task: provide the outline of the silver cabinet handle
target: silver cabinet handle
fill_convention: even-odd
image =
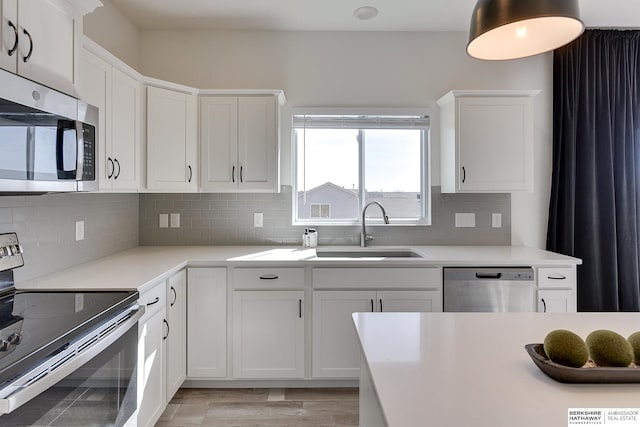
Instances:
[[[545,312],[546,314],[547,308],[546,303],[544,299],[545,298],[541,298],[541,301],[543,305],[543,312]]]
[[[188,182],[191,183],[192,179],[192,168],[189,164],[188,166]]]
[[[262,280],[275,280],[279,278],[280,277],[274,274],[266,274],[259,277]]]
[[[28,38],[30,43],[30,47],[28,52],[26,56],[23,58],[23,62],[26,63],[28,62],[33,52],[34,44],[33,45],[33,40],[30,34],[27,30],[23,28],[23,32]]]
[[[232,182],[235,183],[235,168],[236,168],[234,164],[232,167]]]
[[[13,23],[12,21],[8,20],[8,26],[13,30],[15,38],[13,46],[8,50],[8,56],[13,56],[17,50],[18,46],[18,32],[17,28]]]
[[[159,297],[157,297],[151,302],[146,304],[146,306],[149,306],[157,304],[159,301]]]
[[[466,170],[464,166],[462,168],[463,175],[462,179],[462,183],[465,183],[466,179]]]
[[[548,275],[547,278],[553,280],[563,280],[567,277],[561,274],[557,274],[555,275]]]

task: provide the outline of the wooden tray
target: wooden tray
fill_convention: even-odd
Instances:
[[[629,383],[640,383],[640,367],[602,367],[576,368],[564,366],[556,363],[547,358],[541,343],[525,344],[525,349],[535,364],[547,375],[558,382],[569,383],[589,383],[606,384]]]

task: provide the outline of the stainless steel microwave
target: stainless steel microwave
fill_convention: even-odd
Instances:
[[[0,70],[0,193],[32,193],[94,191],[98,189],[96,164],[97,148],[98,109],[79,100],[8,72]]]

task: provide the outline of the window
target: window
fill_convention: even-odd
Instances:
[[[408,115],[397,116],[387,115],[340,115],[294,114],[292,132],[294,156],[294,189],[293,194],[294,224],[358,224],[363,207],[373,201],[378,201],[384,206],[392,224],[429,224],[428,149],[429,120],[428,116]],[[381,222],[381,211],[377,207],[367,210],[367,217],[371,216],[371,223]]]
[[[331,217],[330,212],[330,204],[326,203],[312,203],[311,206],[311,212],[310,217],[313,218],[329,218]]]

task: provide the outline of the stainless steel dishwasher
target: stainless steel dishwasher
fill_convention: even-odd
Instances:
[[[444,279],[443,306],[445,312],[535,312],[537,307],[536,288],[533,269],[529,267],[445,267],[443,271]]]

